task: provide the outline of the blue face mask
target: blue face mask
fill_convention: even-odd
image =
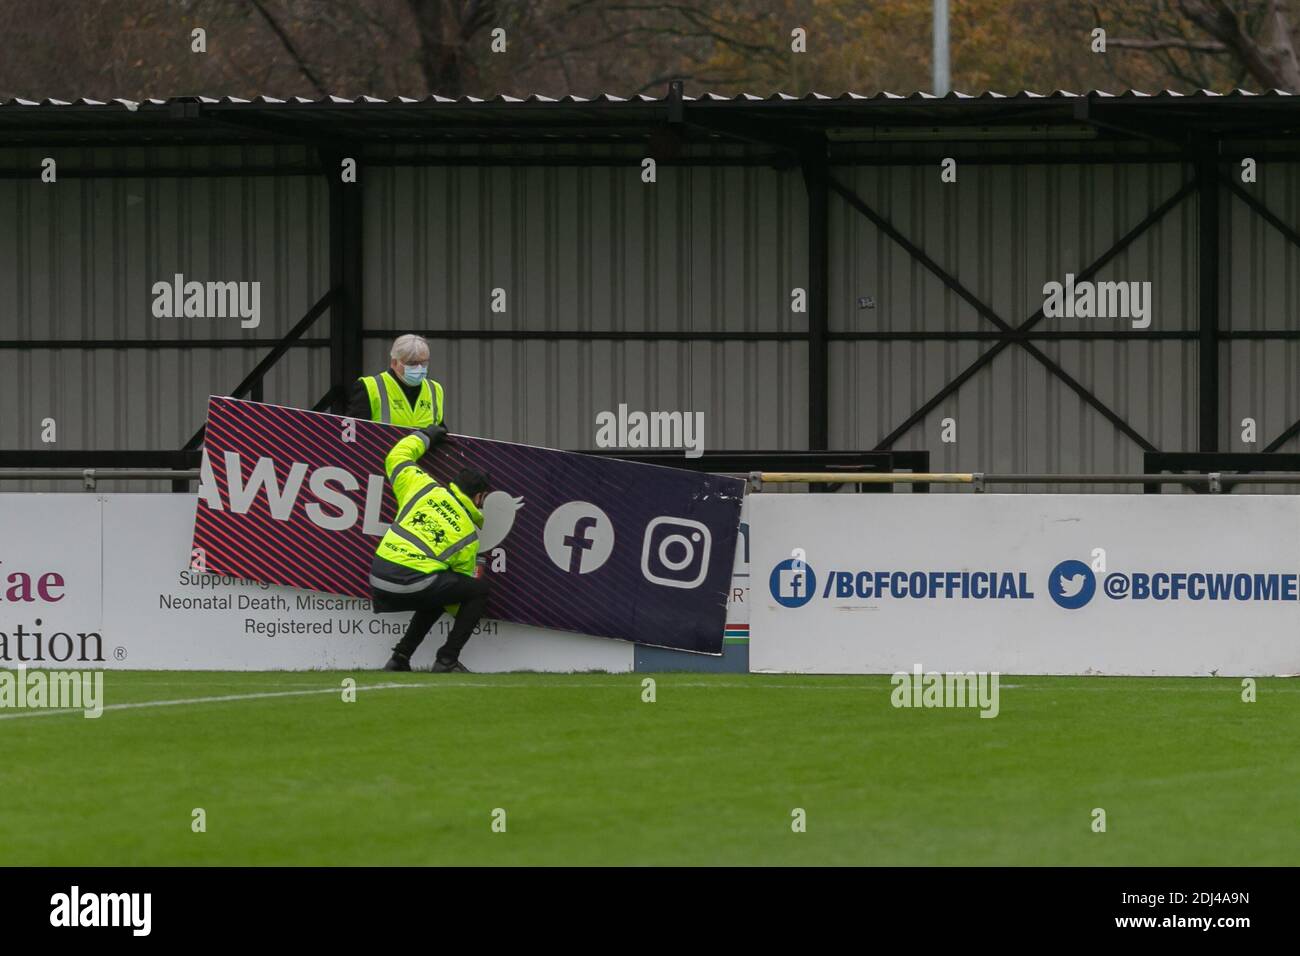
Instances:
[[[403,377],[406,384],[411,385],[416,385],[422,382],[426,378],[427,370],[427,365],[413,366],[404,366],[404,373]]]

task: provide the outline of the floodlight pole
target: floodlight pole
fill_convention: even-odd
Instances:
[[[949,0],[934,0],[933,5],[934,16],[933,39],[933,92],[935,96],[944,96],[950,91],[949,30]]]

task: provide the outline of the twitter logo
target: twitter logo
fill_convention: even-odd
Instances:
[[[1068,598],[1074,598],[1080,593],[1086,580],[1086,576],[1082,574],[1077,574],[1071,577],[1062,577],[1060,580],[1060,589],[1063,597]]]
[[[1048,575],[1048,592],[1058,606],[1071,610],[1081,608],[1090,602],[1096,592],[1096,577],[1090,566],[1081,561],[1072,559],[1061,562]]]
[[[487,495],[482,508],[483,525],[479,532],[479,549],[485,553],[505,541],[514,524],[516,512],[525,505],[521,496],[517,498],[503,491],[497,490]]]

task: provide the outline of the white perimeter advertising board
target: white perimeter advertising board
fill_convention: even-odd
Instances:
[[[135,669],[242,670],[372,669],[383,666],[411,614],[374,614],[368,601],[217,578],[187,570],[196,503],[192,494],[0,494],[0,667],[97,667]],[[518,670],[627,672],[633,668],[634,644],[485,620],[461,656],[469,668],[485,672]],[[440,618],[412,660],[416,668],[429,666],[453,619]]]
[[[1008,674],[1271,675],[1300,673],[1300,498],[1262,495],[757,495],[748,500],[752,555],[750,669],[761,672],[834,673],[894,673],[902,671],[995,671]]]

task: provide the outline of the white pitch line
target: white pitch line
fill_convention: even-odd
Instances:
[[[336,687],[307,689],[294,691],[265,692],[164,700],[132,702],[106,705],[102,708],[103,712],[134,709],[230,702],[325,694],[341,694],[344,689],[341,685]],[[440,680],[427,683],[394,683],[370,685],[357,684],[356,690],[467,688],[498,689],[502,688],[531,689],[540,686],[550,688],[559,687],[589,689],[594,685],[586,684],[555,684],[541,685],[534,683],[502,683],[454,682]],[[6,720],[72,714],[84,714],[86,708],[61,708],[57,709],[35,709],[0,715],[0,720]],[[627,685],[611,685],[605,686],[625,689]]]
[[[625,690],[631,685],[613,682],[594,684],[586,683],[484,682],[472,682],[439,680],[427,683],[393,683],[370,685],[356,685],[356,690],[465,688],[474,689],[600,689]],[[341,685],[336,687],[307,689],[292,691],[263,692],[111,704],[103,706],[102,712],[135,709],[231,702],[326,694],[341,694],[344,689]],[[796,685],[759,682],[752,684],[718,684],[707,682],[670,682],[666,684],[670,688],[833,690],[863,690],[862,685]],[[33,709],[0,715],[0,720],[7,720],[73,714],[84,714],[85,708],[61,708],[57,709]]]
[[[133,680],[131,682],[134,687],[236,687],[241,686],[241,682],[237,680],[213,680],[171,681]],[[263,682],[260,686],[298,688],[302,686],[301,682],[287,681],[271,682]],[[107,674],[115,673],[112,671],[103,671]]]
[[[153,701],[132,702],[106,705],[102,708],[103,712],[132,709],[229,702],[273,698],[326,694],[341,694],[345,689],[341,686],[336,687],[293,691],[268,692]],[[29,710],[8,714],[0,714],[0,720],[68,714],[83,714],[87,708],[60,708],[62,709]],[[357,685],[355,690],[418,689],[440,685],[426,684],[397,684]]]
[[[626,690],[629,685],[618,683],[535,683],[472,682],[439,680],[427,683],[393,683],[355,686],[355,690],[424,689],[453,688],[488,689],[609,689]],[[135,702],[105,705],[102,712],[135,709],[231,702],[326,694],[341,694],[344,689],[341,685],[336,687]],[[781,684],[764,681],[728,683],[686,681],[678,682],[670,679],[664,683],[668,689],[690,688],[752,690],[778,689],[827,691],[832,690],[851,691],[880,690],[867,684]],[[84,713],[86,708],[24,710],[16,713],[0,714],[0,720],[7,720]],[[1060,690],[1054,687],[1018,684],[1002,684],[1001,689]],[[1189,690],[1185,688],[1148,687],[1132,693],[1139,693],[1149,690]],[[1297,692],[1300,687],[1270,688],[1270,692]],[[1070,689],[1096,691],[1117,689],[1113,688],[1088,687]],[[1220,692],[1218,688],[1199,687],[1195,690]]]

